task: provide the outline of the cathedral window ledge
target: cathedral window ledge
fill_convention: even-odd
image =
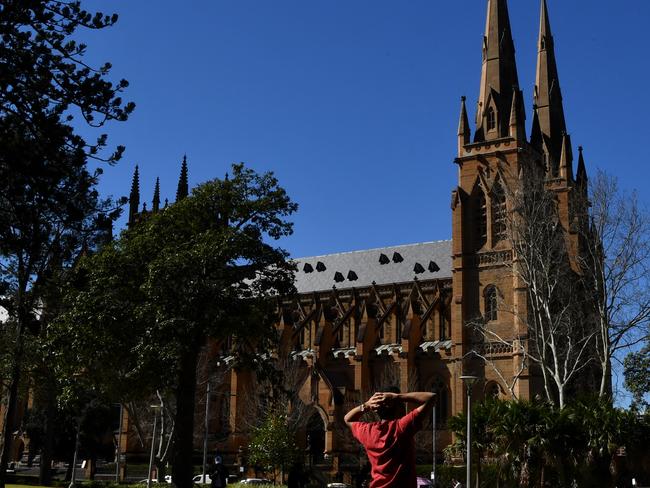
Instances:
[[[452,344],[452,340],[446,340],[442,341],[427,341],[420,344],[419,348],[422,352],[426,354],[430,354],[437,353],[442,350],[451,350]]]
[[[307,350],[294,351],[290,353],[290,357],[295,360],[301,360],[314,359],[316,356],[315,351],[311,349],[305,349]]]
[[[388,344],[382,345],[374,349],[377,356],[386,356],[394,354],[401,354],[403,351],[402,345],[394,343],[392,344]]]
[[[355,357],[357,354],[356,347],[349,347],[347,348],[341,348],[332,350],[332,354],[334,358],[340,358]]]

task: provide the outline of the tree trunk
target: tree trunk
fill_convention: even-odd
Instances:
[[[173,483],[179,488],[192,488],[193,466],[193,440],[196,381],[197,376],[196,372],[198,357],[196,348],[191,348],[184,355],[181,361],[181,365],[176,393],[177,410],[175,420],[174,440],[172,448],[172,469]]]
[[[21,366],[20,362],[23,354],[23,340],[24,320],[19,316],[17,330],[17,342],[14,354],[10,384],[8,391],[6,408],[2,433],[0,440],[1,447],[0,464],[0,488],[5,488],[5,474],[8,466],[12,448],[13,440],[12,438],[15,427],[14,423],[18,405],[18,391],[21,378]]]
[[[48,378],[48,385],[45,385],[46,391],[45,395],[46,399],[45,412],[45,426],[43,443],[41,449],[41,462],[39,470],[39,484],[42,486],[50,486],[52,481],[51,465],[53,454],[54,428],[55,418],[54,393],[52,389],[53,379]]]

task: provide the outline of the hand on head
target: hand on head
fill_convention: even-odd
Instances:
[[[366,407],[371,410],[375,411],[382,407],[390,406],[397,397],[397,393],[387,392],[376,392],[366,403]]]

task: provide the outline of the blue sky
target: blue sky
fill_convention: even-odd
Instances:
[[[112,61],[114,78],[124,77],[132,83],[125,97],[138,105],[128,123],[108,125],[109,143],[127,145],[125,156],[115,167],[107,168],[100,187],[104,194],[127,195],[135,163],[140,165],[142,198],[150,203],[156,176],[161,178],[162,196],[173,200],[182,156],[187,153],[191,185],[225,174],[231,162],[243,161],[259,171],[273,170],[300,208],[295,218],[295,234],[281,243],[296,257],[451,238],[450,195],[456,183],[455,148],[460,96],[467,95],[472,117],[479,87],[482,40],[486,0],[390,0],[198,0],[178,1],[86,0],[87,8],[120,13],[120,21],[113,29],[80,34],[89,45],[88,58],[94,63]],[[637,188],[644,203],[649,204],[650,163],[644,151],[650,102],[647,96],[650,4],[647,0],[548,0],[568,124],[575,148],[583,144],[589,173],[601,168],[618,177],[627,191]],[[517,0],[509,3],[521,85],[524,93],[530,128],[540,0]]]
[[[112,61],[114,77],[124,77],[132,83],[125,97],[138,105],[128,123],[108,125],[109,143],[127,145],[125,156],[115,167],[107,168],[100,189],[106,194],[127,195],[135,163],[140,165],[143,200],[151,201],[155,177],[160,176],[163,197],[174,198],[182,154],[188,155],[192,185],[226,173],[230,162],[243,161],[260,171],[273,170],[301,208],[295,218],[295,235],[282,243],[295,257],[397,244],[450,238],[450,194],[456,182],[455,149],[460,96],[466,95],[472,111],[478,94],[486,0],[406,0],[193,0],[181,3],[175,1],[91,0],[85,6],[118,12],[121,19],[113,29],[83,34],[92,61]],[[640,188],[650,180],[649,162],[642,152],[650,106],[647,90],[650,4],[645,0],[624,0],[616,4],[603,0],[548,0],[569,129],[575,146],[583,144],[590,173],[598,167],[618,176],[625,189]],[[520,83],[524,91],[530,127],[539,12],[539,0],[510,1],[510,13],[517,52]],[[641,198],[650,203],[647,191]]]

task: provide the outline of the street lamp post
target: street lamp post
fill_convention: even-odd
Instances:
[[[75,439],[75,447],[73,457],[71,477],[71,481],[68,488],[75,488],[76,484],[76,467],[79,448],[80,440],[80,432],[83,413],[78,419],[76,434]]]
[[[206,484],[207,458],[208,443],[209,425],[209,414],[211,387],[210,382],[208,379],[206,390],[206,396],[205,417],[204,422],[203,457],[202,483]]]
[[[123,406],[120,402],[119,408],[120,406],[119,413],[119,424],[117,437],[116,450],[116,463],[115,482],[119,484],[120,478],[120,472],[121,450],[121,442],[123,426]]]
[[[432,452],[433,460],[431,476],[432,484],[435,488],[436,484],[436,404],[434,404],[433,407],[432,430]]]
[[[163,406],[159,405],[150,405],[150,408],[154,409],[154,420],[152,436],[150,455],[148,470],[147,484],[147,488],[151,488],[152,478],[151,474],[152,474],[154,450],[156,438],[157,420],[158,414],[158,410]]]
[[[470,375],[464,375],[459,378],[465,383],[467,395],[467,434],[466,438],[467,444],[467,452],[466,459],[467,457],[466,474],[466,488],[471,488],[471,402],[472,386],[480,379],[476,376]]]

